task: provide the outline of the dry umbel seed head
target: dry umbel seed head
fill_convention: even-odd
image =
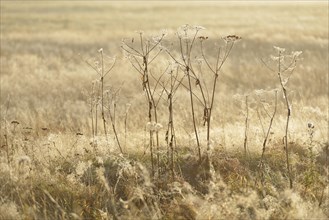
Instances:
[[[199,38],[198,36],[199,40],[203,41],[208,39],[208,37],[206,36],[199,36]]]
[[[242,38],[242,37],[235,35],[229,35],[225,37],[223,37],[223,39],[224,41],[229,42],[233,42],[239,40],[243,39]]]

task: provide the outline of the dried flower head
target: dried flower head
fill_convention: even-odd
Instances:
[[[164,35],[160,35],[162,36],[156,36],[152,37],[153,40],[155,44],[156,42],[156,44],[161,42],[163,39]],[[161,51],[161,48],[160,49]]]
[[[144,33],[142,30],[139,30],[135,31],[135,32],[141,35],[145,34]]]
[[[201,41],[207,40],[208,39],[207,35],[206,37],[204,36],[200,36],[197,38]]]
[[[166,36],[168,34],[168,30],[166,29],[162,29],[161,31],[161,35],[164,36]]]
[[[188,24],[184,24],[186,25],[181,25],[183,26],[179,27],[179,29],[184,31],[188,31],[189,28],[190,30],[190,25]]]
[[[224,42],[225,41],[228,42],[232,42],[243,39],[239,36],[235,35],[229,35],[225,37],[223,37]]]

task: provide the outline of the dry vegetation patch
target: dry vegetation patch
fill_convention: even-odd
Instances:
[[[0,219],[209,219],[329,219],[328,155],[328,2],[293,3],[229,2],[99,2],[17,2],[1,1],[0,156]]]

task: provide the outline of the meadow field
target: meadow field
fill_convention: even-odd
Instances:
[[[328,122],[329,107],[328,72],[329,62],[328,1],[297,2],[269,1],[1,1],[0,144],[0,219],[240,219],[329,219]]]

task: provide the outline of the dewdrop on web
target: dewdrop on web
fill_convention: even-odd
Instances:
[[[160,123],[157,123],[153,121],[154,122],[148,122],[146,125],[146,130],[149,131],[156,132],[160,131],[163,127]]]
[[[302,53],[302,51],[293,51],[292,54],[293,57],[295,58],[299,57]]]
[[[156,123],[154,122],[147,122],[146,126],[146,130],[149,131],[154,131],[154,130]]]
[[[154,128],[154,129],[157,133],[159,131],[163,128],[162,124],[158,123],[157,122]]]
[[[285,48],[281,48],[277,46],[273,46],[274,49],[278,52],[283,53],[285,50]]]
[[[280,57],[271,55],[270,58],[274,61],[278,61]]]

